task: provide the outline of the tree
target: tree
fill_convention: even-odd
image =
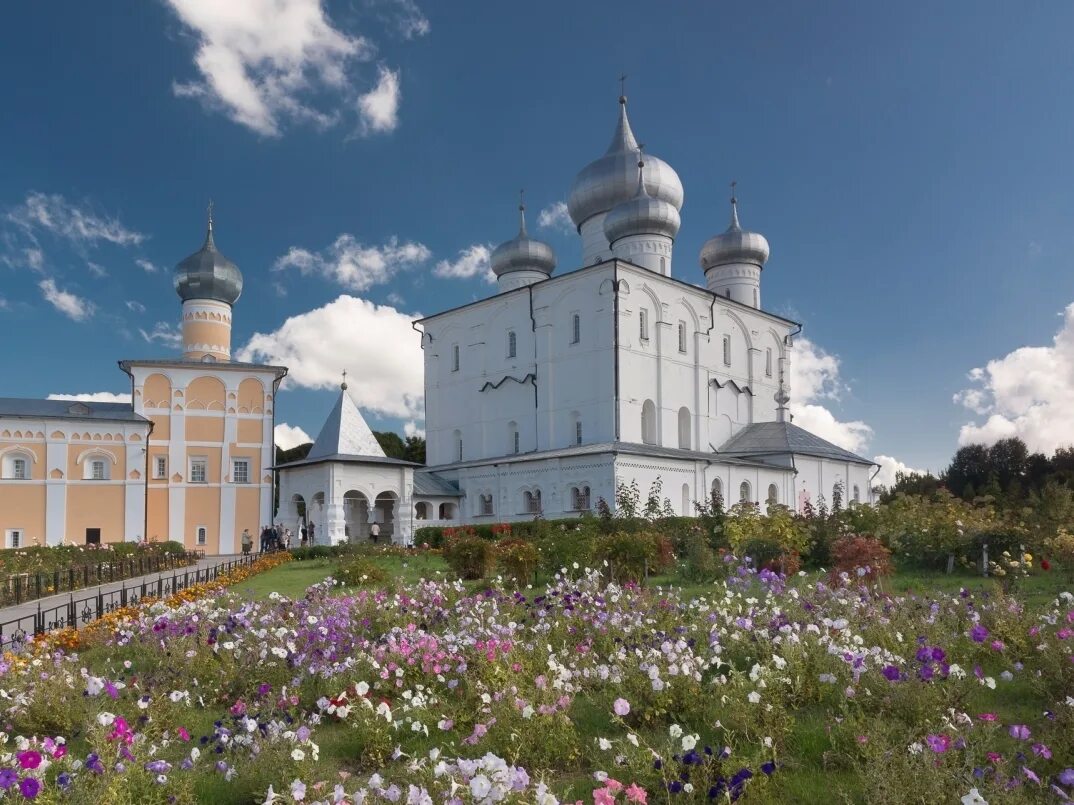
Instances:
[[[950,465],[943,474],[946,486],[957,493],[962,492],[963,499],[973,499],[963,494],[968,487],[978,491],[987,484],[992,468],[989,449],[983,445],[976,444],[961,447],[955,454]]]
[[[405,441],[403,458],[408,461],[424,465],[426,462],[426,438],[418,436],[408,436]]]
[[[1024,442],[1016,436],[998,441],[987,451],[991,468],[996,475],[1001,488],[1006,491],[1014,480],[1021,480],[1025,474],[1028,456],[1028,450]]]
[[[374,436],[387,457],[405,460],[405,456],[406,448],[402,438],[396,432],[383,432],[373,431]]]

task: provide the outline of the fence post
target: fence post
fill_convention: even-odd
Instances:
[[[77,626],[77,611],[73,596],[73,592],[69,592],[69,600],[67,618],[67,625],[73,628]]]
[[[53,576],[53,584],[54,592],[58,594],[61,590],[60,583],[60,573],[59,569],[55,569]]]
[[[103,615],[103,596],[102,589],[99,585],[96,598],[96,619],[100,619]]]
[[[38,599],[42,597],[42,590],[43,586],[42,581],[42,574],[39,572],[35,573],[36,597]]]
[[[34,632],[35,635],[39,635],[44,633],[44,621],[40,601],[38,601],[35,619]]]
[[[123,584],[120,591],[121,595],[121,606],[124,607],[127,605],[127,588]]]
[[[15,603],[17,604],[21,603],[22,593],[22,579],[21,575],[16,575],[14,578],[14,595]]]

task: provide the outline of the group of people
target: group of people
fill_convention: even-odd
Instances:
[[[280,523],[262,526],[259,539],[259,553],[267,553],[284,550],[291,550],[294,533]],[[315,525],[311,522],[308,526],[303,523],[300,527],[300,541],[302,547],[314,544]],[[246,555],[250,554],[253,546],[253,538],[248,528],[244,530],[241,537],[242,554]]]

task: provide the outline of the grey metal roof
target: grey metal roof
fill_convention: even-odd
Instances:
[[[272,371],[279,377],[285,376],[288,372],[288,367],[235,361],[197,361],[178,358],[180,359],[142,359],[122,360],[118,362],[121,369],[129,374],[129,368],[134,366],[149,367],[164,366],[182,368],[203,368],[208,364],[214,369],[253,370]]]
[[[462,497],[462,494],[456,485],[433,472],[426,470],[416,470],[414,476],[414,494],[435,497]]]
[[[330,462],[361,464],[385,464],[401,466],[420,467],[418,463],[382,456],[378,456],[339,454],[332,454],[323,456],[309,457],[291,462],[275,465],[270,468],[278,470],[295,468],[301,466]]]
[[[315,459],[333,455],[345,455],[380,458],[385,457],[384,451],[370,429],[347,391],[347,385],[344,381],[339,396],[308,454],[307,459]]]
[[[0,416],[27,418],[72,419],[148,423],[150,420],[134,412],[132,405],[128,403],[107,403],[70,400],[28,399],[20,398],[0,398]]]
[[[176,291],[183,300],[202,299],[216,300],[230,305],[235,303],[241,294],[243,287],[243,277],[237,266],[217,250],[214,242],[212,220],[210,216],[205,241],[201,249],[185,258],[176,266],[173,277]]]
[[[762,422],[746,426],[718,449],[720,457],[727,456],[749,457],[757,459],[764,457],[776,458],[792,454],[803,455],[874,466],[875,462],[857,455],[819,437],[789,422]]]

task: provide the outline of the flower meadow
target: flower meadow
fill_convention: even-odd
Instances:
[[[582,567],[565,568],[542,588],[429,580],[385,589],[346,587],[328,578],[295,600],[276,594],[254,601],[220,587],[118,613],[77,640],[44,640],[0,662],[0,797],[10,801],[90,803],[576,803],[736,802],[1001,803],[1067,802],[1074,797],[1074,599],[1068,592],[1039,607],[1002,595],[891,596],[853,572],[828,580],[784,576],[729,557],[727,578],[690,597],[673,588],[610,584],[605,574]]]

